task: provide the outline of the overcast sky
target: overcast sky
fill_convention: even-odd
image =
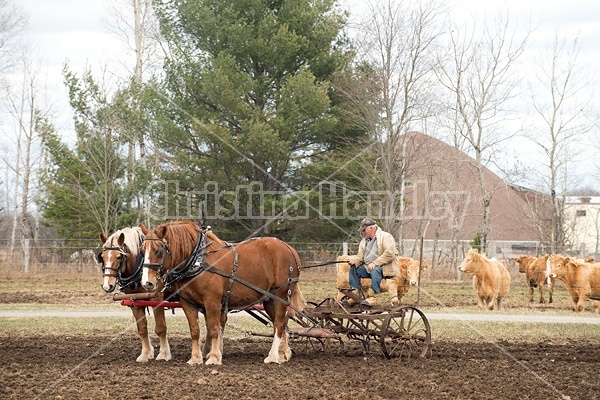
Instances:
[[[123,43],[108,27],[106,21],[112,20],[110,8],[114,5],[114,0],[19,0],[15,2],[28,14],[29,26],[29,38],[35,47],[37,56],[40,60],[41,78],[48,82],[50,100],[54,106],[57,127],[60,131],[72,129],[69,110],[66,99],[66,90],[62,82],[62,69],[66,61],[72,70],[78,73],[83,72],[87,64],[98,71],[102,65],[110,65],[114,70],[114,63],[123,47]],[[600,64],[600,0],[507,0],[503,1],[483,0],[451,0],[453,19],[458,22],[462,20],[471,21],[473,16],[481,15],[485,10],[490,11],[498,8],[509,9],[511,21],[520,21],[524,28],[530,19],[535,29],[531,38],[530,47],[545,48],[551,47],[556,33],[580,38],[582,57],[593,69]],[[361,10],[364,0],[343,0],[342,4],[348,6],[355,14]]]

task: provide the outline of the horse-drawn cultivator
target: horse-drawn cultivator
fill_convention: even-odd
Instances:
[[[343,338],[359,341],[362,345],[364,354],[372,353],[372,344],[378,344],[386,358],[404,357],[409,358],[417,356],[426,357],[431,350],[431,333],[428,320],[420,310],[412,306],[407,305],[395,307],[387,304],[379,304],[368,306],[363,306],[358,302],[351,306],[332,298],[328,298],[317,304],[309,304],[302,313],[290,313],[290,318],[301,327],[289,327],[290,337],[306,347],[325,349],[335,342],[344,348]],[[353,298],[352,292],[345,292],[347,297]]]
[[[345,351],[345,339],[361,342],[364,354],[372,354],[374,350],[373,345],[379,345],[384,356],[389,359],[396,358],[426,357],[431,351],[431,334],[429,322],[423,312],[410,305],[393,306],[389,304],[363,305],[358,301],[353,305],[348,305],[346,301],[340,301],[334,298],[328,298],[319,303],[309,303],[303,311],[294,311],[288,307],[288,318],[295,324],[288,324],[288,332],[290,339],[296,343],[295,351],[325,351],[334,347]],[[159,305],[171,309],[180,307],[180,302],[163,302],[153,301],[148,294],[129,295],[117,294],[113,299],[120,300],[122,305],[140,307],[155,307]],[[254,306],[243,310],[263,324],[268,325],[271,321],[262,306]],[[344,291],[346,298],[357,300],[353,291]],[[261,333],[245,332],[250,335],[263,336]]]
[[[223,331],[229,312],[244,311],[266,325],[273,327],[273,343],[264,363],[280,363],[288,361],[293,354],[288,344],[288,337],[301,347],[325,350],[335,343],[344,348],[344,339],[359,341],[365,354],[371,353],[372,343],[378,343],[387,358],[425,356],[430,352],[431,342],[430,326],[424,314],[413,306],[395,306],[391,304],[364,305],[354,290],[343,290],[344,298],[339,300],[328,298],[319,303],[304,304],[304,298],[298,285],[301,265],[297,252],[286,243],[274,238],[254,238],[234,244],[221,240],[209,228],[198,226],[194,221],[174,221],[160,225],[151,232],[143,226],[125,233],[116,233],[107,238],[102,237],[103,249],[98,258],[103,270],[103,289],[109,293],[118,286],[123,291],[112,298],[132,308],[142,343],[142,352],[138,358],[141,363],[154,357],[154,350],[149,341],[144,308],[152,307],[156,317],[155,331],[160,338],[161,348],[158,359],[170,360],[171,356],[167,338],[164,309],[181,307],[188,321],[192,341],[190,365],[199,364],[220,365],[222,361]],[[200,349],[199,311],[204,315],[206,326],[206,337]]]

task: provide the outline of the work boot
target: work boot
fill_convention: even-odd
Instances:
[[[352,298],[348,297],[350,298],[345,299],[345,301],[348,306],[352,306],[356,304],[358,302]]]
[[[342,305],[352,306],[358,303],[357,299],[354,299],[357,295],[354,288],[341,288],[340,291],[344,296],[342,300]]]
[[[363,305],[367,306],[371,306],[377,303],[375,298],[376,292],[371,288],[369,288],[367,293],[367,297],[360,303]]]

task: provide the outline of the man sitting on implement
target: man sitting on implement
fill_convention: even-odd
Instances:
[[[370,218],[365,218],[360,222],[359,229],[363,237],[359,245],[358,253],[348,258],[348,263],[351,267],[349,271],[349,280],[350,286],[361,292],[362,288],[360,278],[371,278],[371,285],[368,290],[366,298],[361,304],[366,305],[372,305],[376,303],[375,295],[380,293],[380,283],[384,276],[395,276],[399,273],[398,254],[394,237],[389,233],[384,231]],[[347,303],[351,305],[355,303],[354,299],[349,299]]]

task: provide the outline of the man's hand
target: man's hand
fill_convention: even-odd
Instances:
[[[348,260],[347,263],[348,264],[351,266],[354,266],[354,261],[350,260]]]
[[[370,272],[374,270],[376,266],[374,263],[369,263],[367,267],[367,270]]]

